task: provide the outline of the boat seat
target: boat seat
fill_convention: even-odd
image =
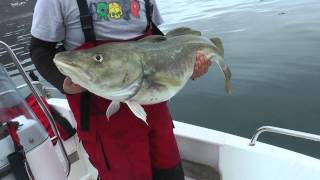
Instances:
[[[182,165],[184,170],[185,178],[187,180],[220,180],[221,178],[220,174],[218,170],[210,166],[187,160],[182,159]]]

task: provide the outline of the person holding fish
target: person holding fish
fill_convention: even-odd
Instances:
[[[103,74],[98,67],[103,65],[87,66],[87,70],[83,69],[75,70],[79,65],[63,65],[59,70],[53,60],[58,51],[57,44],[61,44],[66,51],[63,56],[68,56],[68,52],[90,52],[91,49],[99,47],[103,44],[108,44],[114,53],[105,54],[101,53],[92,54],[87,60],[91,63],[104,63],[115,53],[128,42],[137,41],[151,35],[164,35],[156,26],[161,24],[162,20],[155,0],[120,0],[116,1],[100,0],[37,0],[34,12],[31,33],[30,55],[33,62],[41,75],[54,86],[66,95],[68,102],[77,122],[77,133],[85,149],[89,156],[89,160],[98,171],[100,180],[152,180],[183,180],[184,178],[179,152],[173,132],[173,122],[166,101],[149,105],[143,105],[142,110],[140,105],[128,100],[135,95],[141,80],[128,84],[128,88],[119,90],[115,93],[110,93],[104,98],[88,91],[91,87],[102,91],[103,88],[93,85],[87,88],[77,81],[75,77],[70,78],[62,72],[69,70],[70,75],[74,74],[85,83],[89,81],[101,82],[105,80],[121,79],[122,83],[141,78],[141,74],[136,76],[131,75],[130,70],[134,71],[135,66],[128,66],[121,64],[122,60],[134,61],[130,58],[116,59],[119,75]],[[211,63],[203,52],[196,52],[191,79],[195,79],[206,74]],[[135,115],[139,114],[139,110],[147,114],[145,122]],[[129,53],[129,50],[121,50],[122,57]],[[136,110],[136,114],[132,113],[132,109]],[[117,102],[109,100],[117,99]],[[123,103],[126,99],[127,105]],[[125,67],[125,71],[120,71]]]

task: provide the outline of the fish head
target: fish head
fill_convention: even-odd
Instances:
[[[66,76],[70,77],[73,82],[87,89],[92,92],[98,92],[103,91],[104,94],[111,93],[111,94],[122,89],[123,89],[136,81],[140,77],[143,72],[142,65],[137,54],[131,53],[125,53],[117,50],[107,51],[108,53],[104,50],[99,50],[99,48],[93,48],[91,49],[75,51],[68,51],[57,53],[54,58],[54,62],[60,72]]]

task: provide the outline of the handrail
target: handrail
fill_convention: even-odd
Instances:
[[[0,91],[0,96],[6,95],[10,93],[16,93],[16,91],[14,90],[9,90],[1,92]]]
[[[46,98],[50,98],[51,96],[50,91],[57,90],[56,88],[48,87],[42,85],[40,81],[32,81],[31,83],[36,86],[37,86],[42,96],[44,96]],[[22,89],[29,86],[27,85],[29,84],[24,83],[26,84],[22,84],[16,87],[18,89]]]
[[[24,84],[20,85],[15,88],[20,89],[27,87],[29,85],[27,84]],[[34,85],[41,85],[39,81],[32,81],[31,83]]]
[[[254,146],[255,145],[258,138],[261,133],[266,132],[270,132],[285,135],[291,136],[304,139],[320,142],[320,135],[313,134],[309,133],[287,129],[277,127],[269,126],[263,126],[256,130],[256,131],[254,135],[252,136],[251,141],[249,144],[250,146]]]
[[[54,119],[52,115],[45,105],[39,94],[36,90],[29,77],[24,70],[18,59],[12,50],[7,44],[2,41],[0,41],[0,44],[2,44],[10,55],[14,63],[21,74],[23,78],[26,82],[36,99],[41,108],[48,119],[51,127],[55,136],[57,137],[59,146],[62,152],[64,159],[66,162],[66,176],[68,176],[70,172],[71,166],[71,164],[68,158],[68,156],[65,148],[61,139],[61,137],[58,131],[55,122],[54,124]]]

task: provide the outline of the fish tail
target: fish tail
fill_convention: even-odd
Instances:
[[[225,81],[225,89],[228,95],[232,94],[231,93],[231,73],[230,69],[223,61],[219,60],[215,62],[218,64],[218,65],[221,71],[223,72]]]
[[[225,81],[225,89],[228,95],[232,94],[231,93],[231,77],[232,75],[230,69],[227,64],[225,64],[222,58],[213,58],[213,54],[212,56],[209,56],[211,61],[217,62],[216,63],[219,67],[222,72],[223,72]]]
[[[232,94],[231,93],[231,88],[232,90],[231,83],[231,72],[229,67],[227,65],[226,74],[224,70],[225,84],[225,89],[228,95]]]

